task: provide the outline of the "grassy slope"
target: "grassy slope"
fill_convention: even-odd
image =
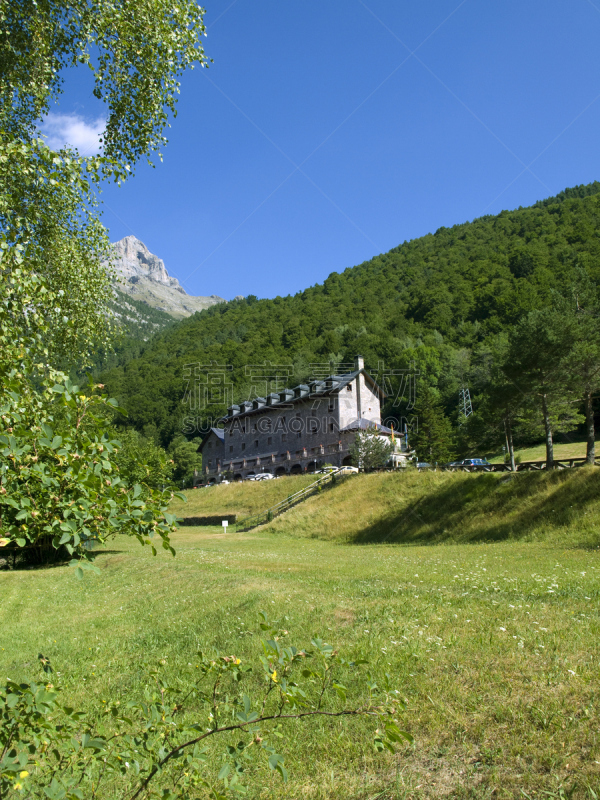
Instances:
[[[321,476],[288,476],[269,481],[233,483],[228,485],[221,485],[189,491],[185,493],[187,500],[186,504],[177,500],[172,503],[170,510],[182,517],[215,514],[237,513],[239,518],[261,512],[283,500],[287,497],[311,484]]]
[[[423,473],[358,475],[332,490],[326,502],[323,496],[314,497],[273,521],[267,531],[356,543],[397,543],[488,542],[512,539],[559,541],[577,520],[577,541],[597,542],[600,525],[600,472],[592,468],[547,474],[525,473],[514,475],[431,472]]]
[[[378,543],[487,542],[511,539],[558,541],[571,530],[577,530],[577,543],[595,542],[600,525],[600,470],[583,468],[550,473],[480,474],[433,472],[380,473],[353,476],[302,503],[276,519],[263,530],[274,533],[355,543]],[[237,513],[243,516],[263,510],[311,481],[309,476],[255,484],[247,483],[196,490],[188,503],[173,505],[178,514],[187,515],[220,512]]]
[[[0,573],[0,672],[15,678],[35,675],[36,654],[49,654],[76,704],[91,704],[98,695],[131,700],[139,690],[140,661],[166,658],[168,671],[185,685],[195,679],[194,651],[216,646],[245,660],[258,652],[257,611],[285,616],[293,643],[304,644],[317,632],[352,656],[368,658],[376,677],[387,671],[409,703],[402,725],[416,736],[416,750],[402,749],[397,759],[374,756],[370,746],[371,720],[294,725],[282,745],[292,777],[287,787],[262,767],[252,776],[251,798],[357,799],[390,798],[520,798],[560,797],[576,785],[572,798],[590,800],[600,792],[598,665],[600,658],[600,566],[598,504],[598,474],[583,470],[549,476],[524,474],[504,484],[489,475],[358,476],[290,512],[271,525],[246,534],[223,534],[217,529],[186,529],[175,535],[176,559],[162,554],[155,559],[135,542],[120,539],[97,560],[102,572],[79,583],[67,568]],[[409,546],[346,543],[361,530],[383,531],[386,518],[420,502],[414,513],[426,512],[425,527],[410,539],[425,542],[425,530],[442,539],[436,519],[446,508],[445,520],[456,539],[464,527],[465,539],[473,542],[477,515],[488,534],[499,524],[482,516],[481,505],[505,517],[520,502],[523,536],[543,541]],[[355,511],[341,518],[342,494]],[[533,525],[533,509],[550,513]],[[359,507],[367,522],[356,519]],[[305,536],[330,536],[332,541]]]
[[[559,443],[554,445],[554,459],[580,458],[585,458],[586,454],[586,442],[581,442]],[[531,447],[516,449],[515,456],[519,456],[522,461],[545,460],[546,456],[545,444],[542,443]],[[503,453],[489,458],[490,462],[495,463],[501,463],[504,459]]]

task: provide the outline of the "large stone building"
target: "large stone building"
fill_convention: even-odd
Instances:
[[[354,372],[342,375],[332,375],[324,380],[316,380],[229,407],[222,428],[212,428],[200,447],[203,457],[202,482],[218,482],[226,472],[237,481],[264,471],[276,475],[297,474],[318,469],[325,464],[340,466],[350,463],[350,451],[358,431],[376,428],[380,436],[391,437],[393,431],[381,424],[381,404],[385,394],[365,369],[362,357],[356,357]],[[403,437],[397,434],[392,459],[395,466],[405,460]]]

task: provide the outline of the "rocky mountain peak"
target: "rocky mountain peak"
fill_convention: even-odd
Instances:
[[[129,282],[136,283],[135,278],[144,277],[161,284],[183,291],[177,279],[169,275],[162,259],[150,252],[147,246],[135,236],[130,235],[113,244],[115,257],[118,263],[118,272]]]
[[[147,246],[135,236],[130,235],[112,244],[114,256],[111,261],[117,275],[116,287],[119,291],[156,308],[163,310],[177,318],[185,317],[210,306],[216,303],[225,302],[223,298],[215,295],[207,296],[192,296],[187,294],[176,278],[170,276],[162,259],[150,252]]]

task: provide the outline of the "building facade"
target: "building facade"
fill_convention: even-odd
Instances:
[[[376,430],[380,436],[391,437],[392,431],[381,424],[381,405],[385,395],[365,369],[362,357],[356,357],[354,372],[341,375],[332,375],[324,380],[317,380],[230,407],[221,428],[212,428],[199,448],[203,458],[202,476],[198,476],[198,482],[218,482],[225,474],[238,481],[257,473],[268,472],[274,475],[301,474],[308,471],[315,471],[324,465],[342,466],[350,463],[350,451],[359,430]],[[392,463],[398,467],[405,458],[402,436],[397,435]]]

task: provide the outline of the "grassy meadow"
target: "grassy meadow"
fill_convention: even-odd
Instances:
[[[91,707],[99,696],[132,700],[140,688],[140,662],[164,659],[171,678],[187,686],[196,679],[194,653],[214,647],[247,661],[255,659],[259,648],[258,611],[284,619],[291,643],[306,646],[317,633],[352,658],[366,658],[376,677],[388,673],[408,703],[400,724],[415,737],[415,747],[401,746],[396,755],[375,755],[371,744],[373,721],[364,719],[289,724],[281,749],[291,775],[288,784],[261,765],[251,774],[249,798],[359,798],[363,800],[406,798],[600,798],[600,471],[583,469],[552,474],[494,475],[447,474],[359,475],[328,489],[267,525],[246,533],[222,533],[220,528],[181,528],[174,538],[177,557],[152,553],[122,536],[96,558],[101,573],[77,581],[68,567],[0,573],[0,669],[14,679],[36,676],[38,651],[50,656],[73,704]],[[193,513],[249,512],[269,506],[279,481],[195,490]],[[360,684],[349,679],[349,696],[356,696]]]
[[[554,443],[554,460],[574,458],[586,458],[586,441],[578,442]],[[544,443],[533,446],[515,449],[515,456],[525,463],[527,461],[546,460],[546,449]],[[500,453],[489,457],[490,463],[502,463],[504,460],[504,454]]]

